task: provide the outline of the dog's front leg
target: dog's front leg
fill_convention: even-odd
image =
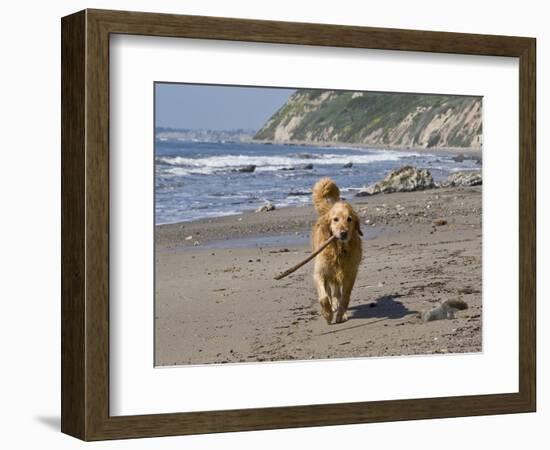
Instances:
[[[342,287],[338,284],[331,284],[330,287],[331,290],[329,294],[331,293],[331,299],[332,309],[334,313],[338,313],[337,312],[340,308],[340,306],[342,302]]]
[[[331,302],[328,285],[324,276],[315,271],[314,277],[314,281],[317,289],[318,294],[318,298],[321,308],[321,313],[327,322],[327,324],[331,324],[333,316],[332,302]]]
[[[342,290],[342,295],[338,305],[338,308],[336,312],[335,322],[340,323],[348,320],[347,311],[350,300],[351,294],[355,281],[356,276],[354,275],[344,279]]]

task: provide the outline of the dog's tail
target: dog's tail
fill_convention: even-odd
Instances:
[[[313,188],[312,198],[314,206],[318,214],[322,215],[329,211],[334,203],[340,200],[340,192],[338,187],[332,179],[328,178],[323,178],[317,182]]]

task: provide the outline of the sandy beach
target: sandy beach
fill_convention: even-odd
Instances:
[[[156,226],[156,241],[155,364],[160,366],[195,364],[293,360],[445,353],[480,352],[482,343],[481,316],[482,195],[480,187],[442,188],[416,192],[387,194],[348,199],[360,214],[364,233],[364,254],[345,323],[328,325],[320,315],[311,275],[313,267],[311,263],[279,282],[273,277],[306,257],[310,252],[309,233],[316,216],[311,206],[284,208],[266,212],[252,212],[212,219]],[[418,313],[448,299],[461,299],[468,303],[468,310],[458,312],[455,319],[423,322]]]

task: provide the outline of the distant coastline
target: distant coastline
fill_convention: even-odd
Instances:
[[[437,153],[452,155],[466,154],[472,156],[482,156],[482,148],[472,147],[428,147],[418,146],[396,145],[371,145],[363,143],[337,142],[333,141],[322,142],[318,141],[303,141],[293,140],[289,141],[263,140],[253,139],[249,143],[265,145],[273,145],[304,146],[327,148],[351,148],[375,150],[404,151],[411,151],[429,154],[439,154]]]
[[[323,143],[334,142],[362,143],[373,148],[380,148],[386,145],[409,148],[473,148],[478,149],[482,147],[482,101],[481,97],[416,94],[341,91],[298,89],[287,101],[264,125],[255,135],[253,139],[278,142],[307,142],[310,146],[315,142]]]
[[[255,131],[245,130],[195,130],[157,129],[155,135],[156,142],[165,143],[181,142],[190,143],[194,142],[199,143],[233,143],[248,144],[271,145],[280,145],[302,147],[337,148],[348,148],[378,150],[401,151],[413,151],[421,153],[434,153],[454,155],[465,154],[472,156],[482,156],[482,147],[432,147],[401,145],[381,144],[374,145],[362,143],[331,141],[280,140],[254,139]]]

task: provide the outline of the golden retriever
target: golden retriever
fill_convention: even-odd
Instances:
[[[321,312],[327,323],[331,324],[335,312],[335,323],[340,323],[347,320],[347,310],[362,255],[361,231],[359,217],[349,203],[341,200],[338,186],[329,178],[323,178],[316,183],[313,189],[313,203],[319,216],[317,221],[312,230],[312,245],[314,251],[332,236],[337,237],[315,258],[314,275],[314,281],[317,289]]]

